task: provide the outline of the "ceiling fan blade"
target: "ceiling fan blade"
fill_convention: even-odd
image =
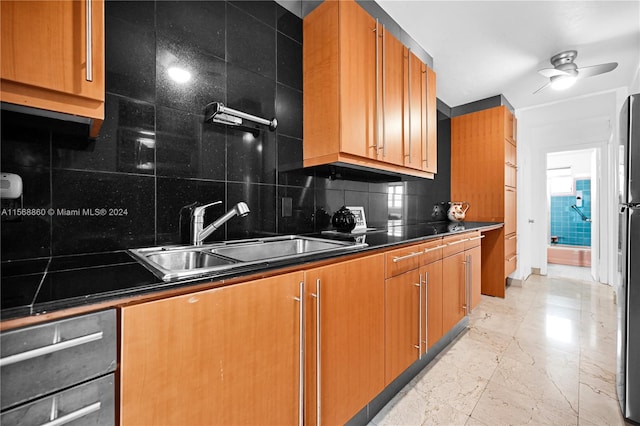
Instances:
[[[549,68],[545,69],[542,69],[537,71],[543,76],[549,78],[553,76],[565,75],[569,74],[565,71],[554,68]]]
[[[532,93],[535,94],[546,88],[546,87],[550,85],[550,82],[547,83]]]
[[[591,66],[579,68],[577,69],[578,73],[578,77],[579,79],[597,75],[609,72],[617,68],[618,64],[619,63],[614,62],[608,63]]]

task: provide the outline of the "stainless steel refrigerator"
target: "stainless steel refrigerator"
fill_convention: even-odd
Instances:
[[[640,423],[640,94],[629,96],[621,110],[620,123],[619,168],[618,172],[619,204],[618,267],[620,285],[618,292],[617,391],[624,418]]]

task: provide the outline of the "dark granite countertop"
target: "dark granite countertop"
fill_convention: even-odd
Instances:
[[[285,262],[268,263],[242,270],[233,270],[217,274],[169,282],[163,281],[139,263],[126,250],[106,253],[55,257],[30,260],[2,262],[1,279],[0,317],[2,321],[127,297],[236,277],[252,273],[353,254],[353,252],[337,254],[320,254]],[[369,245],[358,252],[364,252],[406,243],[416,242],[467,231],[496,229],[502,227],[502,223],[472,222],[453,223],[447,222],[433,222],[414,225],[391,227],[360,234],[349,234],[334,232],[325,232],[309,235],[324,238],[365,242]]]

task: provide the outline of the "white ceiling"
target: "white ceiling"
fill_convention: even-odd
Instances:
[[[381,7],[434,58],[434,68],[437,74],[437,97],[452,107],[501,94],[517,109],[549,103],[579,96],[631,86],[640,65],[640,0],[626,1],[435,1],[377,0]],[[559,52],[571,49],[579,51],[575,62],[579,68],[609,62],[618,62],[618,67],[614,71],[580,80],[572,87],[563,91],[557,91],[549,87],[533,96],[533,92],[549,81],[537,73],[539,69],[552,67],[548,58]]]

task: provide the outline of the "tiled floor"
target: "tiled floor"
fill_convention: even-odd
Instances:
[[[568,278],[576,280],[594,281],[591,275],[591,271],[590,267],[582,267],[565,265],[555,264],[548,264],[547,273],[547,277],[557,277]]]
[[[611,287],[593,282],[533,275],[520,287],[509,286],[505,299],[484,296],[481,303],[470,316],[470,327],[415,378],[372,420],[371,425],[521,425],[525,424],[570,425],[624,425],[617,403],[615,385],[616,351],[616,310]]]

